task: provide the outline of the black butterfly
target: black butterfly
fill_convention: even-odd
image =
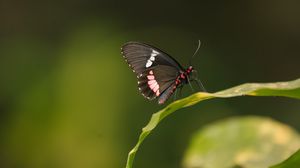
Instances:
[[[195,78],[191,79],[191,73],[195,71],[191,65],[186,70],[173,58],[164,52],[150,45],[144,43],[136,42],[129,42],[122,45],[121,52],[126,61],[132,69],[137,75],[138,82],[138,86],[139,90],[144,97],[150,100],[154,99],[158,97],[158,103],[163,104],[174,92],[177,88],[181,88],[185,84],[189,84],[191,80],[199,81]],[[200,42],[199,45],[200,48]]]

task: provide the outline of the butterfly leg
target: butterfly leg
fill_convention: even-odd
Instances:
[[[197,85],[202,91],[207,92],[202,83],[200,80],[201,79],[194,79],[194,81],[195,81]]]
[[[175,101],[177,97],[177,91],[179,90],[176,89],[174,94],[173,101]]]
[[[182,85],[179,89],[179,97],[182,97],[182,90],[183,86]]]
[[[174,101],[177,99],[177,93],[179,89],[179,96],[178,97],[182,97],[182,91],[183,85],[179,86],[175,91],[174,96]]]
[[[187,80],[189,85],[191,88],[192,92],[194,92],[194,90],[191,84],[191,81],[189,77],[187,75]]]

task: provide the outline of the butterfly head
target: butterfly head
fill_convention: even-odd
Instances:
[[[194,69],[191,65],[185,70],[184,74],[184,78],[183,79],[187,80],[184,82],[188,83],[191,79],[192,81],[193,76],[192,78],[193,75],[192,75],[195,70]]]
[[[189,74],[194,71],[194,69],[191,65],[186,69],[186,73]]]
[[[197,70],[196,70],[191,66],[190,66],[186,69],[186,73],[189,77],[189,82],[191,81],[195,81],[200,88],[204,91],[206,92],[206,90],[203,85],[199,78],[198,79],[198,74]]]
[[[186,75],[188,75],[191,81],[192,80],[193,80],[197,78],[198,74],[196,70],[197,69],[192,68],[194,67],[190,65],[186,70]]]

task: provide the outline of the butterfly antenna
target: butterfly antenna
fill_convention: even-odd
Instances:
[[[191,62],[194,57],[197,53],[201,46],[201,42],[202,41],[198,40],[198,46],[196,50],[192,56],[189,61],[189,65],[191,65]]]
[[[182,97],[182,88],[184,87],[180,87],[179,93],[179,97]]]

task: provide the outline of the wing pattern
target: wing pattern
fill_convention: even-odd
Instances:
[[[175,82],[178,75],[184,70],[179,63],[174,59],[162,51],[152,46],[143,43],[135,42],[128,42],[122,46],[121,50],[122,54],[126,61],[132,69],[136,74],[138,79],[138,86],[139,90],[144,97],[151,100],[159,96],[159,104],[164,103],[171,95],[176,88]]]

